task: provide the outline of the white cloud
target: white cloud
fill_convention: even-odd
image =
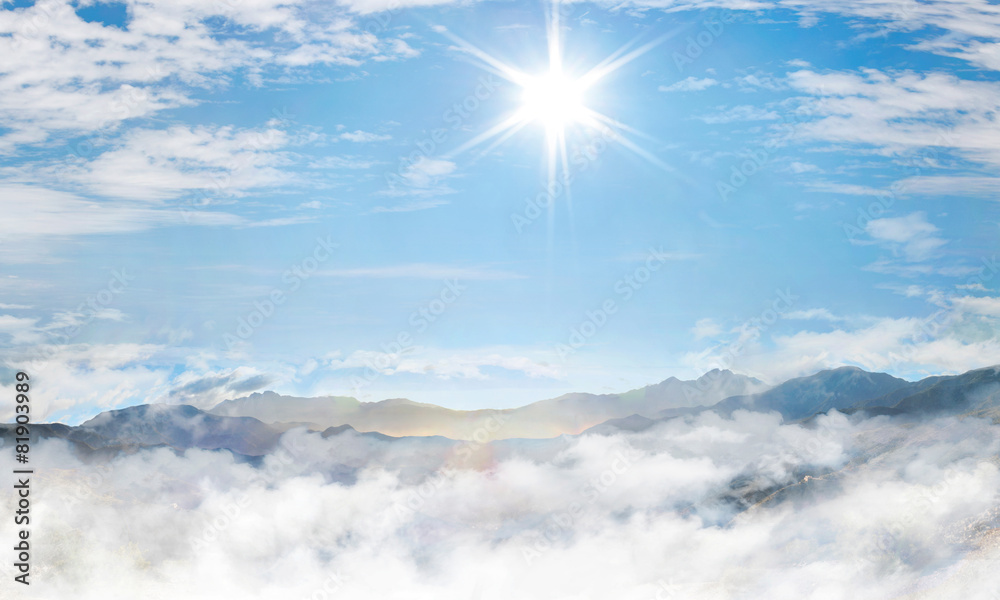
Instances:
[[[864,69],[859,72],[839,72],[817,73],[806,69],[789,74],[790,86],[813,96],[804,99],[803,112],[808,117],[795,124],[794,135],[799,138],[866,145],[883,154],[909,156],[924,148],[935,148],[957,152],[964,158],[992,165],[1000,165],[1000,125],[991,117],[1000,107],[1000,82],[964,80],[948,73],[893,72]],[[928,185],[929,181],[917,179],[917,183]]]
[[[876,219],[870,221],[866,226],[866,232],[875,240],[885,243],[902,253],[907,260],[915,262],[924,260],[931,257],[947,241],[936,236],[939,229],[927,221],[924,213],[917,212],[904,217]]]
[[[827,309],[823,308],[789,311],[782,314],[782,318],[793,320],[821,320],[833,322],[842,321],[846,319],[835,315]]]
[[[8,368],[24,368],[29,372],[36,385],[46,392],[32,397],[32,409],[35,422],[42,422],[57,413],[82,408],[88,411],[107,410],[128,401],[134,403],[145,399],[167,380],[170,369],[148,366],[147,361],[163,348],[156,345],[127,343],[117,344],[45,344],[36,336],[23,340],[28,346],[23,345],[3,351],[4,362]],[[7,406],[0,414],[0,420],[11,421],[14,415],[13,406]]]
[[[366,143],[391,140],[393,136],[389,135],[379,134],[357,130],[353,132],[346,132],[339,135],[338,139],[359,143]]]
[[[275,381],[273,377],[253,367],[240,366],[230,369],[199,371],[184,371],[172,380],[169,385],[169,390],[161,395],[150,398],[149,402],[190,405],[206,410],[225,400],[244,396],[252,392],[263,389]]]
[[[408,212],[432,208],[448,203],[436,197],[453,193],[455,191],[447,184],[447,180],[454,175],[456,164],[448,160],[420,156],[417,160],[409,163],[402,162],[398,172],[387,175],[388,189],[381,193],[387,196],[417,196],[419,200],[411,200],[392,206],[377,206],[372,208],[370,212],[379,213]]]
[[[919,263],[904,263],[888,258],[882,258],[862,268],[864,270],[878,273],[896,275],[904,277],[915,277],[934,274],[942,275],[948,277],[961,277],[975,274],[980,270],[975,267],[951,266],[937,266],[929,262]]]
[[[447,160],[421,157],[411,165],[404,171],[403,176],[411,185],[420,188],[426,188],[431,186],[441,179],[450,175],[454,172],[456,167],[455,163]]]
[[[183,224],[212,226],[241,224],[243,219],[232,214],[202,210],[185,211],[178,207],[163,208],[123,201],[91,200],[69,193],[28,185],[0,184],[0,196],[11,200],[4,208],[7,218],[0,220],[0,237],[9,241],[0,252],[0,260],[7,262],[34,262],[48,260],[57,250],[56,243],[74,236],[136,232],[158,227]]]
[[[386,60],[391,60],[415,58],[420,55],[420,51],[411,47],[405,40],[397,38],[385,41],[385,52],[381,55],[374,58],[375,61]]]
[[[163,130],[133,130],[124,135],[112,148],[79,167],[60,166],[51,169],[52,176],[63,178],[83,186],[91,192],[110,197],[155,201],[176,198],[195,190],[206,190],[209,203],[214,198],[239,195],[247,190],[289,182],[290,177],[278,168],[284,161],[277,151],[289,143],[288,135],[280,129],[240,130],[229,127],[193,127],[177,125]]]
[[[691,331],[695,340],[701,340],[707,338],[713,337],[719,334],[723,331],[720,325],[714,320],[710,318],[704,318],[697,321]]]
[[[667,2],[660,0],[630,0],[624,5],[644,9],[660,9],[671,12],[719,9],[737,11],[758,11],[786,9],[798,15],[800,27],[811,27],[817,23],[821,14],[843,15],[852,18],[852,25],[860,29],[868,28],[867,37],[890,35],[894,32],[910,32],[922,30],[922,41],[910,47],[914,50],[921,50],[957,58],[987,69],[1000,70],[1000,8],[986,0],[929,0],[922,2],[898,2],[890,0],[674,0]],[[788,62],[794,66],[809,66],[798,59]],[[606,5],[621,6],[621,4],[607,1]]]
[[[368,169],[378,164],[378,162],[368,159],[363,159],[352,156],[326,156],[312,161],[308,164],[309,168],[316,169],[342,169],[361,170]]]
[[[97,134],[97,141],[115,135],[120,125],[132,119],[152,116],[166,109],[197,104],[200,90],[228,85],[228,73],[246,68],[252,81],[260,81],[268,68],[302,67],[317,64],[359,65],[362,61],[414,57],[418,52],[399,39],[381,41],[334,7],[320,7],[312,3],[278,0],[257,0],[235,3],[190,2],[156,3],[140,2],[128,3],[128,24],[123,28],[84,22],[75,12],[76,5],[66,0],[47,0],[26,8],[0,11],[0,55],[5,57],[5,70],[0,76],[0,117],[9,131],[0,135],[0,152],[10,152],[20,145],[45,142],[55,134]],[[227,30],[254,35],[225,35]]]
[[[681,92],[700,91],[719,84],[717,81],[711,78],[699,78],[692,76],[667,86],[659,86],[658,90],[662,92]]]
[[[985,292],[990,291],[981,283],[972,283],[970,284],[962,284],[956,285],[957,289],[972,291],[976,291]]]
[[[362,15],[369,15],[373,13],[377,13],[393,11],[408,8],[415,8],[453,4],[458,0],[341,0],[341,3],[352,11]]]
[[[529,377],[557,377],[562,373],[559,369],[547,363],[523,356],[507,355],[495,352],[470,351],[459,354],[449,354],[421,347],[413,347],[406,352],[396,353],[362,350],[355,351],[343,359],[336,356],[328,360],[327,367],[331,370],[358,369],[373,369],[382,375],[416,374],[444,379],[488,379],[488,375],[482,372],[482,367],[494,367],[521,373]]]
[[[837,183],[825,181],[813,181],[806,184],[808,189],[815,191],[839,194],[866,196],[885,196],[887,192],[881,189],[868,186],[853,184]]]
[[[448,279],[467,280],[486,280],[521,279],[525,276],[513,272],[496,270],[488,268],[452,266],[448,265],[424,263],[407,264],[378,267],[346,268],[340,269],[327,269],[317,272],[317,276],[356,278],[406,278],[444,280]]]
[[[743,91],[755,91],[759,89],[763,89],[772,91],[782,89],[786,87],[785,83],[779,79],[763,72],[760,72],[755,74],[751,74],[738,78],[737,82]]]
[[[813,164],[800,162],[801,161],[794,161],[789,164],[788,169],[797,174],[808,173],[819,173],[823,172],[821,168]]]
[[[435,208],[449,203],[448,201],[440,198],[434,198],[423,200],[414,200],[391,206],[377,206],[372,208],[370,212],[375,214],[380,213],[389,213],[410,212]]]
[[[961,195],[984,196],[998,199],[996,194],[1000,194],[1000,178],[992,177],[975,177],[969,176],[963,177],[943,176],[917,176],[904,179],[899,181],[897,186],[903,193],[935,196],[948,195]]]
[[[996,300],[991,298],[951,299],[950,305],[922,318],[869,318],[855,322],[842,320],[834,330],[820,332],[803,329],[795,333],[768,335],[766,339],[744,339],[737,345],[736,338],[703,351],[685,354],[683,361],[703,369],[708,365],[734,369],[768,380],[779,381],[816,372],[821,369],[852,365],[875,371],[886,371],[903,376],[962,372],[995,364],[1000,353],[1000,321],[995,320]]]
[[[952,298],[950,300],[952,306],[964,312],[993,317],[1000,317],[1000,298],[994,297],[981,297],[965,296]]]
[[[777,415],[739,412],[730,420],[711,415],[669,421],[645,432],[554,440],[545,444],[453,444],[443,441],[382,441],[350,432],[328,437],[293,429],[256,467],[223,451],[148,449],[107,459],[80,459],[65,442],[47,441],[32,447],[32,459],[40,472],[57,473],[31,507],[46,518],[33,522],[32,537],[60,540],[58,559],[45,572],[45,587],[82,600],[141,596],[154,582],[163,598],[342,598],[523,600],[596,598],[653,599],[808,598],[818,589],[831,598],[894,598],[929,589],[922,597],[988,599],[1000,583],[993,563],[998,551],[989,542],[1000,477],[996,464],[998,427],[980,418],[903,424],[887,419],[860,421],[835,414],[818,418],[813,428],[781,423]],[[59,535],[68,531],[101,531],[97,536]],[[114,577],[101,576],[105,565],[114,565]]]
[[[11,315],[0,315],[0,334],[5,334],[9,336],[12,344],[30,344],[40,342],[43,338],[35,327],[39,319],[23,317],[15,317]]]
[[[707,124],[721,124],[740,121],[775,120],[779,118],[778,113],[772,110],[767,109],[750,105],[741,105],[731,108],[725,109],[717,113],[696,117]]]

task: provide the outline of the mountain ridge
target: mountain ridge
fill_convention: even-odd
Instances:
[[[663,410],[650,417],[634,413],[608,418],[573,432],[561,431],[546,437],[521,437],[498,434],[515,416],[517,411],[527,409],[527,417],[543,416],[556,409],[573,410],[587,403],[600,410],[623,395],[569,394],[516,409],[460,411],[398,399],[388,401],[391,406],[473,414],[484,417],[474,435],[477,441],[543,442],[565,436],[591,433],[609,435],[624,431],[643,431],[669,419],[711,412],[727,417],[737,410],[776,411],[787,421],[806,422],[832,409],[866,418],[886,416],[938,416],[981,417],[1000,422],[1000,365],[949,376],[933,376],[912,383],[883,373],[871,373],[852,367],[824,370],[809,376],[791,379],[757,394],[730,397],[708,406],[689,406]],[[462,438],[447,436],[437,429],[418,436],[397,436],[378,431],[367,431],[348,423],[324,427],[309,422],[287,421],[268,423],[254,417],[219,415],[187,405],[153,404],[106,411],[75,427],[57,423],[32,425],[33,435],[65,439],[85,455],[135,451],[142,448],[165,447],[181,451],[192,448],[207,450],[227,450],[247,459],[263,456],[275,448],[283,433],[298,426],[315,431],[325,439],[341,435],[359,435],[375,441],[414,443],[434,439],[444,445],[463,444]],[[15,424],[0,425],[0,435],[5,445],[13,441]],[[560,421],[577,427],[586,420],[571,414]],[[272,392],[252,394],[252,398],[285,398]],[[298,399],[307,404],[322,404],[322,398]],[[636,406],[626,401],[618,403],[620,409]],[[385,401],[367,404],[387,406]]]
[[[715,369],[694,380],[685,381],[672,377],[658,383],[617,394],[595,394],[575,392],[509,409],[458,410],[399,398],[366,403],[347,396],[324,396],[308,398],[282,395],[272,391],[256,392],[245,397],[225,400],[208,410],[212,414],[223,416],[252,416],[266,423],[286,421],[307,422],[323,428],[349,424],[359,431],[375,431],[392,436],[426,435],[434,433],[454,439],[472,439],[482,427],[490,427],[491,422],[502,421],[502,428],[490,433],[505,438],[548,438],[565,433],[576,434],[607,420],[637,414],[651,416],[666,407],[703,406],[717,402],[736,393],[761,392],[769,387],[760,380],[726,370]]]

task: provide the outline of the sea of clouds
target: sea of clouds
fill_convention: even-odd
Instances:
[[[1000,583],[998,536],[1000,427],[982,420],[942,418],[929,421],[850,417],[834,412],[807,425],[783,424],[778,415],[737,411],[730,420],[709,413],[660,423],[645,431],[480,443],[428,438],[393,440],[347,431],[327,438],[301,429],[286,432],[279,447],[257,462],[223,451],[148,449],[107,459],[81,459],[65,441],[48,439],[32,448],[32,585],[14,584],[13,550],[0,550],[0,588],[25,598],[178,598],[568,600],[961,598],[965,600],[997,600]],[[0,548],[14,545],[14,491],[6,484],[1,492]],[[12,449],[1,448],[0,459],[10,474]]]

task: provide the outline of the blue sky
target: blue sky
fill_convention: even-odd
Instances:
[[[774,382],[845,363],[913,378],[999,363],[997,269],[1000,144],[1000,7],[984,2],[886,2],[874,0],[573,3],[559,7],[562,69],[573,80],[625,47],[638,51],[586,91],[584,105],[618,122],[612,129],[565,123],[568,187],[550,194],[546,125],[530,121],[500,144],[461,148],[523,107],[524,90],[481,59],[485,54],[530,75],[548,73],[547,3],[353,0],[327,3],[256,0],[225,3],[4,3],[0,22],[0,192],[6,217],[0,227],[0,341],[8,375],[26,363],[36,374],[45,416],[73,422],[105,409],[144,402],[190,403],[203,406],[265,388],[302,395],[353,395],[368,401],[398,396],[460,408],[516,406],[569,391],[613,392],[722,367]]]

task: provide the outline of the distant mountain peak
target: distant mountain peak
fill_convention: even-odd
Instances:
[[[735,375],[732,371],[728,369],[714,368],[705,372],[699,379],[709,376],[718,375]]]

